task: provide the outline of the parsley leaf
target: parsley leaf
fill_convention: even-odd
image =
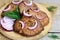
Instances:
[[[47,11],[54,12],[54,10],[58,7],[52,6],[46,8],[49,10]]]
[[[14,11],[8,11],[3,13],[3,16],[7,16],[13,19],[19,20],[19,18],[20,20],[22,16],[21,15],[19,11],[18,7],[17,5]]]
[[[48,37],[54,39],[60,39],[59,36],[52,34],[53,35],[49,35]]]

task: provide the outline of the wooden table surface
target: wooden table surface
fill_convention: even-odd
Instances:
[[[48,32],[48,34],[44,37],[38,40],[54,40],[48,37],[48,35],[50,35],[54,33],[55,35],[58,35],[60,37],[60,5],[57,5],[58,6],[58,10],[54,18],[53,25],[52,28],[50,32]],[[6,37],[0,33],[0,40],[12,40]],[[41,3],[41,0],[37,1],[36,0],[33,0],[37,2]],[[60,0],[56,0],[53,3],[56,1],[57,4],[58,4],[57,1],[60,2]],[[42,2],[45,2],[45,0],[42,0]],[[56,40],[60,40],[60,39],[56,39]],[[5,2],[2,0],[3,3]],[[50,3],[51,1],[49,1]],[[1,4],[3,6],[3,4]],[[2,3],[0,2],[0,3]],[[0,0],[1,1],[1,0]],[[6,1],[7,1],[7,0]],[[48,1],[48,0],[47,0]],[[6,3],[6,2],[5,3]]]

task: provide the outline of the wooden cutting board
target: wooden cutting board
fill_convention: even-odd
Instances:
[[[35,3],[38,7],[38,8],[47,14],[49,18],[49,24],[48,25],[44,27],[44,29],[40,34],[33,37],[27,37],[29,38],[25,37],[21,36],[22,35],[17,34],[13,31],[9,32],[5,31],[0,28],[0,32],[4,35],[10,38],[11,39],[18,40],[37,40],[42,37],[46,35],[51,28],[52,26],[52,18],[51,14],[46,8],[41,5],[37,3]],[[0,9],[0,15],[2,11],[1,10],[5,8],[6,6],[5,6]],[[24,39],[22,39],[22,38],[23,38]]]
[[[12,1],[13,0],[7,0],[9,1],[5,0],[0,0],[0,9],[6,4]],[[10,39],[6,37],[2,34],[0,32],[0,40],[10,40]]]
[[[10,40],[10,39],[6,37],[0,33],[0,40]]]
[[[0,40],[12,40],[6,37],[2,34],[0,32]],[[13,1],[11,0],[8,1],[6,0],[6,3],[4,0],[0,3],[1,5],[0,4],[0,9],[2,7],[9,2]],[[3,4],[1,4],[2,3],[3,1]]]

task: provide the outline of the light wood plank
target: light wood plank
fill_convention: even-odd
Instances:
[[[60,32],[60,14],[58,13],[55,17],[53,23],[52,30],[49,32]]]
[[[53,33],[48,33],[47,35],[40,39],[38,40],[54,40],[54,39],[47,37]],[[58,35],[56,36],[60,37],[60,33],[54,33],[54,35]],[[56,39],[56,40],[60,40],[60,39]]]

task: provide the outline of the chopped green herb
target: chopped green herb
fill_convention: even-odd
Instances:
[[[54,12],[54,10],[58,7],[52,6],[46,8],[49,10],[47,11]]]
[[[18,5],[14,11],[8,11],[3,13],[3,16],[7,16],[13,19],[19,20],[19,18],[20,20],[22,16],[21,15],[19,11],[18,10]]]
[[[53,35],[49,35],[48,37],[54,39],[60,39],[59,36],[55,35],[51,34]]]

